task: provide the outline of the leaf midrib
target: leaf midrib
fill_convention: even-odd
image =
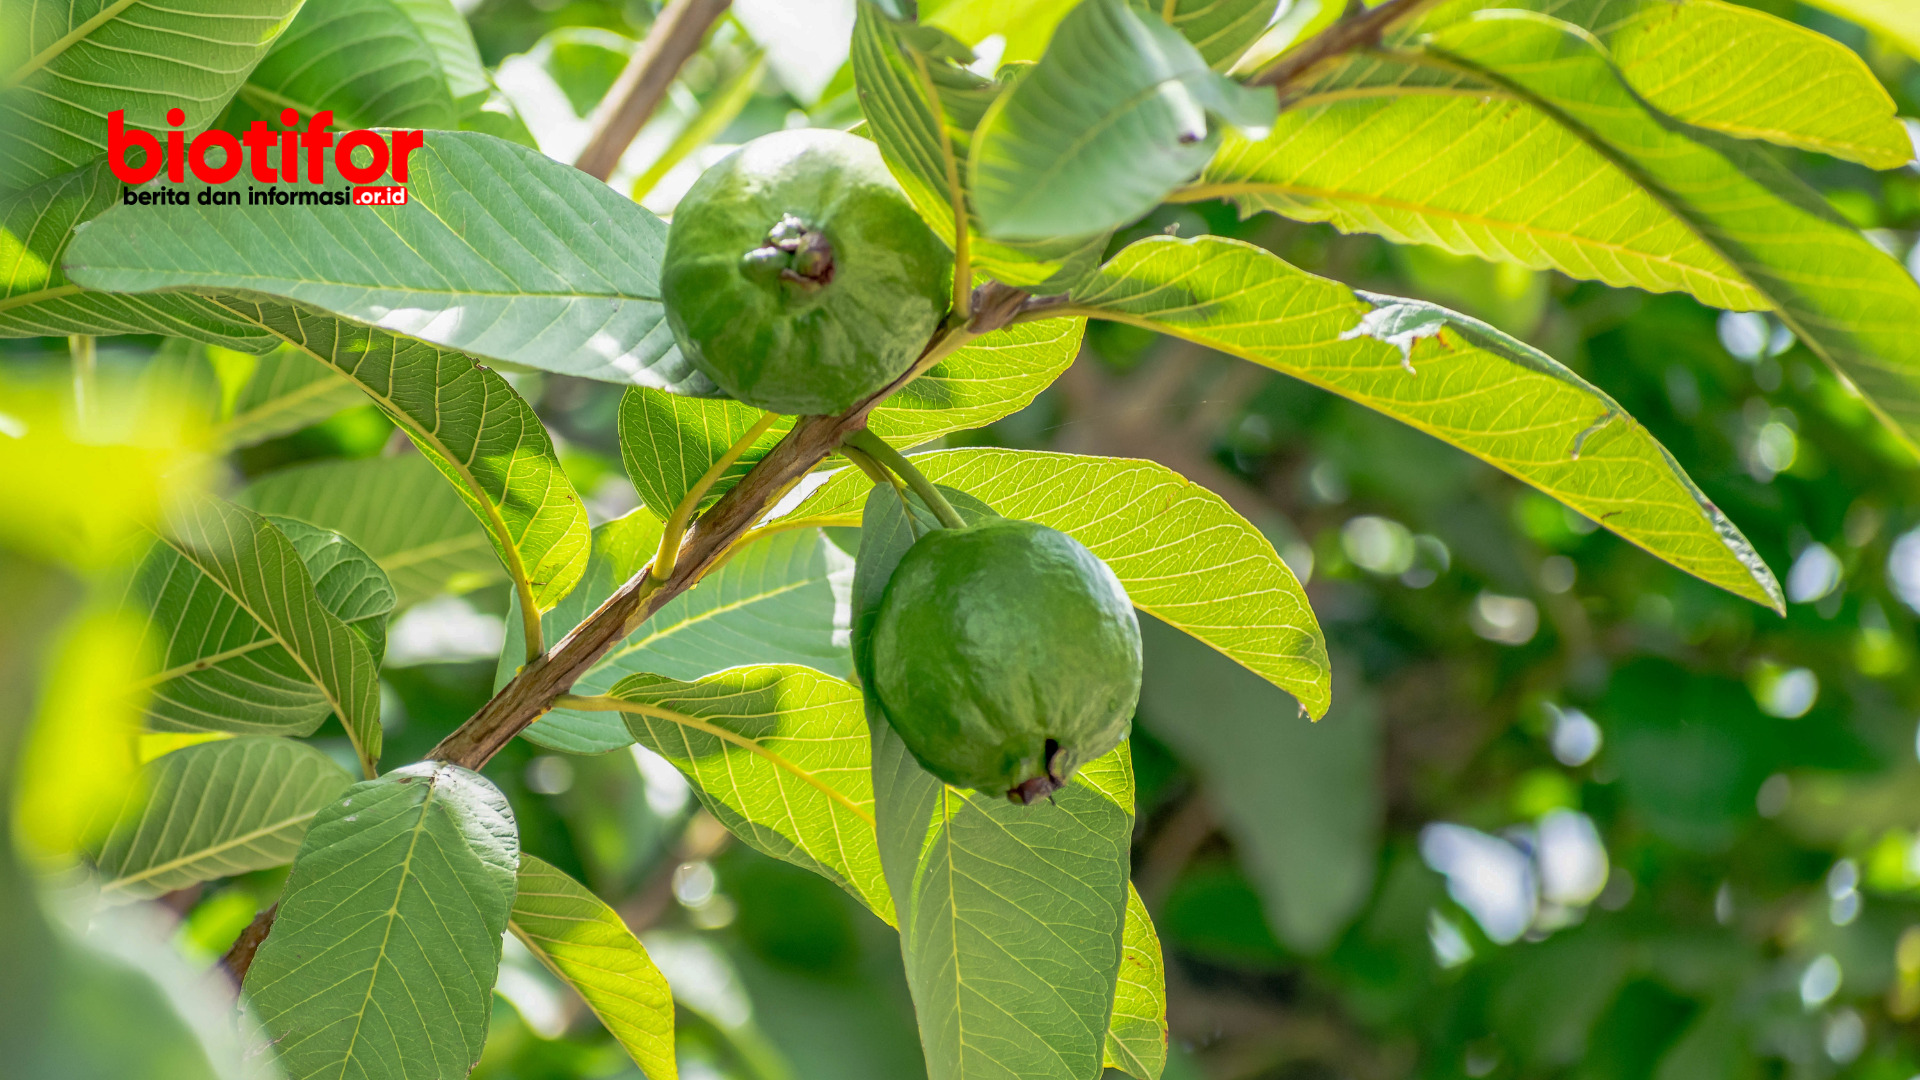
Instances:
[[[71,30],[0,81],[0,91],[12,89],[36,72],[66,52],[72,46],[87,37],[102,25],[116,18],[138,0],[116,0],[112,4]]]
[[[386,924],[379,950],[370,967],[367,989],[360,1008],[355,1015],[355,1023],[340,1065],[339,1080],[345,1080],[348,1066],[353,1061],[354,1051],[374,989],[379,980],[380,966],[384,963],[393,928],[399,920],[399,905],[411,873],[411,866],[420,836],[426,831],[427,813],[437,793],[439,780],[437,774],[428,778],[426,794],[420,805],[416,822],[412,828],[407,852],[401,864],[399,878],[392,904],[385,914]]]
[[[100,891],[105,894],[151,878],[192,863],[216,856],[226,851],[310,820],[320,811],[317,809],[291,816],[232,838],[222,843],[196,849],[192,852],[153,866],[139,873],[117,877],[103,884]]]

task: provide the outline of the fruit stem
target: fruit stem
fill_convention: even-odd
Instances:
[[[966,528],[967,523],[936,488],[904,455],[865,427],[847,436],[846,445],[870,455],[900,477],[917,493],[946,528]]]
[[[665,583],[672,574],[682,540],[700,503],[711,488],[726,472],[779,418],[779,414],[767,412],[713,463],[679,502],[666,523],[650,574],[655,582]]]

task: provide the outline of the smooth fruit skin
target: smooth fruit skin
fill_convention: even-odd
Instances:
[[[948,784],[1006,795],[1025,804],[1063,785],[1077,767],[1111,750],[1125,737],[1141,691],[1142,651],[1137,618],[1121,583],[1101,560],[1072,537],[1033,522],[994,519],[965,529],[936,529],[918,540],[901,559],[882,597],[871,641],[874,690],[889,721],[922,766]]]
[[[785,414],[840,413],[900,375],[920,354],[949,307],[953,258],[944,243],[924,224],[870,141],[840,131],[804,129],[774,133],[749,142],[706,170],[676,207],[669,234],[661,281],[668,323],[683,353],[730,396],[759,408]]]

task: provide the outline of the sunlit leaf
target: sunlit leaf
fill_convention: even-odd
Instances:
[[[674,1003],[666,980],[619,914],[582,885],[545,861],[522,853],[509,929],[558,977],[575,990],[650,1080],[677,1080],[674,1050]]]
[[[1583,137],[1618,162],[1639,172],[1699,236],[1733,261],[1805,343],[1851,381],[1911,447],[1920,441],[1920,341],[1909,330],[1920,313],[1920,287],[1906,268],[1881,251],[1768,152],[1712,133],[1680,131],[1640,107],[1602,53],[1563,24],[1526,14],[1496,18],[1489,15],[1435,32],[1430,47],[1494,75],[1550,108]]]
[[[99,849],[91,854],[104,900],[119,902],[151,898],[192,884],[290,863],[314,815],[354,782],[352,777],[323,753],[308,745],[274,737],[240,737],[199,744],[166,754],[143,768],[138,793],[115,815]]]
[[[1129,0],[1136,7],[1157,14],[1192,43],[1214,70],[1225,72],[1258,39],[1274,16],[1278,5],[1277,0]]]
[[[1807,0],[1813,5],[1850,19],[1895,41],[1911,56],[1920,57],[1920,9],[1916,9],[1902,0]]]
[[[1194,635],[1294,695],[1316,717],[1327,708],[1329,668],[1319,626],[1294,575],[1262,534],[1211,492],[1152,462],[1048,453],[982,448],[927,452],[910,459],[929,478],[991,504],[1003,516],[1036,521],[1074,536],[1110,566],[1136,606]],[[871,483],[854,469],[840,472],[794,512],[796,517],[834,524],[850,524]]]
[[[1343,285],[1302,272],[1267,251],[1240,242],[1206,236],[1184,241],[1155,237],[1124,248],[1075,298],[1078,305],[1253,361],[1349,397],[1460,448],[1540,489],[1673,565],[1727,590],[1778,610],[1781,596],[1773,576],[1734,525],[1709,502],[1662,446],[1610,398],[1549,357],[1489,326],[1423,302],[1355,293]]]
[[[625,677],[612,687],[612,697],[647,707],[647,712],[618,712],[637,741],[671,761],[686,774],[707,808],[736,834],[758,850],[812,870],[841,886],[890,923],[894,915],[874,838],[873,796],[867,726],[858,689],[839,679],[790,664],[737,667],[689,683],[648,674]]]
[[[1165,1066],[1167,1053],[1166,992],[1161,945],[1150,916],[1137,891],[1129,885],[1122,954],[1111,1021],[1104,1049],[1104,1067],[1121,1070],[1137,1080],[1158,1080]]]

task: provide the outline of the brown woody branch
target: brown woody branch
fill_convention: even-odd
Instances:
[[[608,92],[588,142],[575,163],[576,167],[604,181],[610,177],[624,152],[658,106],[683,65],[698,50],[710,27],[727,11],[731,0],[672,0],[662,11],[625,69]]]
[[[638,573],[546,653],[531,662],[481,710],[434,748],[428,757],[477,769],[550,707],[600,657],[665,604],[700,580],[784,493],[831,454],[848,435],[864,427],[870,410],[931,366],[943,337],[931,344],[921,360],[892,383],[840,415],[804,417],[745,477],[697,520],[680,549],[678,558],[665,582],[651,580],[651,566]],[[996,282],[975,289],[972,320],[953,333],[976,337],[1015,317],[1027,294]]]
[[[1284,91],[1321,63],[1345,54],[1377,45],[1387,29],[1395,23],[1410,17],[1434,0],[1389,0],[1370,9],[1356,7],[1298,48],[1287,53],[1248,80],[1249,85],[1272,86]]]

